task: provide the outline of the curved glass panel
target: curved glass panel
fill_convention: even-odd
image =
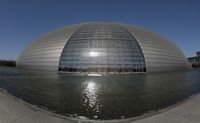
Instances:
[[[59,71],[76,72],[146,72],[145,61],[144,56],[140,47],[136,40],[128,30],[121,26],[116,24],[99,24],[93,23],[95,24],[88,24],[83,26],[76,31],[71,37],[66,44],[63,50],[60,60],[59,67]]]

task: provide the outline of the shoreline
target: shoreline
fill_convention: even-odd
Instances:
[[[53,123],[50,119],[57,119],[57,121],[54,121],[54,123],[62,121],[64,123],[73,123],[75,122],[80,123],[82,122],[87,123],[85,122],[92,123],[96,122],[111,123],[125,123],[129,122],[134,123],[144,123],[148,121],[148,123],[155,123],[155,120],[159,120],[164,123],[165,121],[160,120],[159,116],[161,119],[173,114],[173,118],[175,116],[174,120],[176,120],[178,116],[179,120],[180,118],[180,114],[174,111],[175,109],[175,111],[181,107],[182,107],[183,111],[185,109],[184,107],[191,103],[195,103],[197,99],[198,105],[195,107],[198,111],[198,117],[200,117],[200,109],[198,110],[198,107],[200,107],[200,94],[198,94],[191,96],[187,99],[174,105],[168,107],[164,109],[159,110],[154,112],[150,112],[143,115],[137,117],[121,119],[105,120],[100,120],[84,119],[72,118],[65,116],[52,112],[39,108],[26,102],[21,99],[16,97],[9,93],[5,90],[4,89],[0,89],[0,98],[1,96],[0,105],[0,121],[2,120],[1,117],[1,112],[3,112],[1,107],[3,107],[3,109],[8,111],[8,113],[10,109],[13,112],[20,112],[23,114],[27,111],[23,111],[28,109],[29,113],[22,116],[19,114],[13,114],[13,116],[7,116],[7,120],[5,117],[5,121],[10,119],[10,117],[18,117],[14,115],[20,115],[20,117],[18,118],[24,117],[24,119],[28,119],[30,120],[35,118],[33,117],[40,117],[40,120],[34,121],[35,122],[41,122],[45,123],[44,120],[48,120],[46,122],[50,123],[52,122]],[[186,118],[186,120],[190,121],[192,116],[191,114],[183,117],[184,122]],[[11,101],[12,105],[7,106],[2,106],[7,100]],[[181,113],[186,113],[189,111],[187,110],[186,110]],[[172,115],[168,118],[171,119]],[[20,107],[22,108],[20,109],[16,109]],[[21,119],[22,121],[20,122],[23,122],[23,118]],[[190,105],[193,107],[194,108],[194,105]],[[17,108],[17,105],[21,105],[19,106]],[[41,116],[43,115],[44,117],[42,118]],[[163,116],[164,114],[164,117],[160,117]],[[152,119],[153,117],[153,120],[149,120]],[[190,106],[189,110],[191,108]],[[188,117],[188,118],[185,117],[189,116]],[[200,123],[200,118],[199,121]]]

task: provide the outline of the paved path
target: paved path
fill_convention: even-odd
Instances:
[[[41,111],[41,110],[34,107],[6,93],[7,92],[0,91],[0,123],[80,123],[85,122],[83,123],[89,122],[87,121],[73,120],[51,113],[45,111]],[[182,104],[171,109],[155,115],[145,118],[133,121],[131,121],[131,119],[116,121],[117,120],[110,121],[109,122],[133,123],[200,123],[200,94],[195,96],[191,99]],[[93,123],[95,122],[99,123],[101,121],[89,121]],[[103,122],[105,123],[109,121]]]

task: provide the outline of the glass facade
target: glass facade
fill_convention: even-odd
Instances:
[[[87,24],[81,27],[75,32],[72,35],[66,44],[61,55],[60,60],[59,67],[59,71],[76,72],[133,72],[146,72],[145,60],[141,49],[138,43],[131,33],[125,28],[117,24],[107,24],[102,23],[98,24]]]

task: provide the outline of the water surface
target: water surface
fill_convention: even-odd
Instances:
[[[45,109],[64,115],[72,117],[80,116],[84,116],[90,119],[95,119],[108,120],[115,119],[128,118],[137,116],[141,115],[150,111],[156,111],[160,109],[165,108],[172,105],[182,101],[186,99],[190,96],[200,92],[200,70],[196,69],[184,71],[180,71],[164,73],[142,74],[115,75],[97,76],[90,76],[66,74],[46,75],[30,75],[20,74],[16,68],[8,67],[0,67],[0,88],[4,88],[10,93],[17,97],[22,99],[27,102]]]

